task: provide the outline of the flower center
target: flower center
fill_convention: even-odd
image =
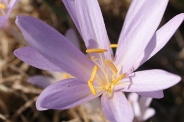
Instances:
[[[3,3],[0,3],[0,15],[5,15],[5,11],[6,7]]]
[[[102,49],[92,48],[94,49],[89,49],[85,51],[89,54],[89,59],[93,61],[96,65],[94,67],[92,71],[91,76],[88,82],[88,85],[92,93],[93,94],[95,95],[97,91],[101,91],[102,90],[108,93],[110,97],[111,95],[112,97],[114,86],[118,84],[119,81],[123,79],[126,75],[127,74],[120,74],[120,73],[116,67],[113,62],[108,59],[103,58],[105,57],[105,56],[101,54],[107,51],[106,49]],[[117,47],[117,45],[113,45],[112,47]]]

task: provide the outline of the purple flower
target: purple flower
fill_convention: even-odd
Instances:
[[[101,104],[103,112],[108,120],[114,122],[123,122],[121,121],[132,122],[134,114],[130,105],[123,92],[134,92],[147,97],[159,98],[163,96],[163,90],[168,88],[178,83],[182,79],[178,76],[159,69],[134,72],[137,68],[154,55],[166,44],[183,21],[184,17],[184,14],[177,15],[158,30],[156,30],[160,22],[168,2],[168,0],[155,0],[151,1],[147,0],[133,0],[127,15],[125,21],[118,43],[118,47],[115,56],[113,56],[100,8],[97,0],[63,0],[64,3],[72,18],[86,45],[87,49],[88,57],[78,49],[65,37],[51,27],[39,20],[31,17],[23,16],[19,16],[16,21],[17,24],[30,45],[16,50],[15,55],[25,62],[35,67],[46,70],[55,71],[64,71],[75,77],[59,81],[49,86],[43,90],[36,103],[37,110],[56,109],[58,110],[70,108],[95,98],[101,95]]]
[[[5,27],[6,22],[8,19],[11,13],[15,6],[18,1],[19,0],[10,0],[10,3],[9,0],[0,0],[0,27],[1,29],[4,25]]]
[[[141,122],[146,120],[153,116],[155,114],[155,110],[152,108],[148,108],[152,100],[152,98],[142,97],[139,98],[138,94],[134,93],[130,93],[128,96],[128,100],[130,103],[132,107],[134,112],[135,118],[136,121]]]

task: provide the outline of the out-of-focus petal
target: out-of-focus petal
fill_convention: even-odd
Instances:
[[[6,16],[0,16],[0,28],[2,28],[7,20],[9,18]]]
[[[162,27],[158,30],[157,31],[153,36],[151,40],[145,49],[145,51],[141,54],[139,58],[136,62],[133,67],[133,69],[136,69],[141,65],[148,60],[153,56],[161,49],[165,46],[165,45],[170,39],[181,24],[183,22],[184,18],[184,13],[178,15],[173,18]]]
[[[100,8],[97,0],[75,0],[76,4],[76,8],[78,20],[80,22],[79,24],[82,36],[87,48],[100,48],[109,50],[105,53],[105,54],[107,58],[111,59],[112,50],[110,47],[110,43],[107,34],[104,22]]]
[[[49,86],[45,89],[43,91],[38,98],[38,99],[36,102],[36,106],[38,110],[54,109],[59,110],[67,109],[78,105],[91,100],[99,96],[101,94],[93,95],[90,90],[87,83],[82,81],[75,78],[71,78],[71,79],[62,80],[55,83]]]
[[[163,90],[173,86],[174,85],[178,83],[181,79],[181,77],[177,75],[167,72],[163,70],[159,70],[156,69],[152,70],[147,70],[136,72],[131,74],[126,78],[121,81],[120,84],[115,87],[118,90],[120,88],[123,90],[121,91],[134,92],[149,92]],[[129,82],[127,81],[131,82],[128,85],[123,82]]]
[[[109,98],[108,94],[106,94],[106,93],[102,95],[101,101],[102,109],[104,113],[106,118],[111,122],[132,122],[133,120],[134,115],[131,107],[125,96],[122,92],[115,92],[112,97],[113,98]]]
[[[10,2],[8,6],[6,7],[8,7],[8,11],[7,15],[9,16],[17,3],[18,3],[19,0],[10,0]]]
[[[53,83],[54,83],[53,79],[50,78],[52,77],[49,77],[41,75],[35,75],[37,76],[33,76],[28,79],[28,83],[29,82],[40,87],[45,88]]]
[[[153,116],[154,116],[155,112],[156,111],[152,108],[148,108],[145,112],[143,116],[143,118],[142,116],[140,121],[144,121],[148,119]]]
[[[6,22],[8,19],[12,11],[19,0],[11,0],[9,4],[8,5],[8,1],[3,1],[3,3],[5,6],[6,11],[5,9],[5,15],[1,16],[0,17],[0,27],[1,29],[4,25],[5,27]]]
[[[143,52],[149,42],[156,30],[161,20],[167,5],[168,1],[169,0],[155,0],[149,1],[151,0],[145,0],[145,1],[141,7],[137,12],[137,13],[132,20],[132,21],[129,28],[124,35],[126,36],[120,38],[121,41],[119,41],[115,59],[115,63],[119,70],[122,68],[122,72],[125,73],[129,73],[133,71],[135,69],[132,69],[132,68],[135,63],[135,62]]]
[[[146,112],[144,111],[149,107],[152,100],[152,98],[144,97],[140,97],[139,101],[141,110],[142,112]]]
[[[63,70],[59,68],[61,67],[58,67],[44,57],[37,51],[32,47],[30,46],[25,46],[27,47],[20,48],[14,51],[14,54],[20,59],[26,63],[34,67],[45,70],[56,71],[60,72]]]
[[[155,98],[159,99],[164,97],[164,94],[162,90],[161,91],[147,92],[138,92],[136,93],[144,97],[148,97]]]
[[[137,118],[137,116],[141,116],[141,111],[138,101],[139,95],[135,93],[130,93],[128,96],[128,100],[130,103],[133,109],[135,117],[136,116]]]
[[[16,18],[16,23],[22,32],[24,36],[31,46],[37,50],[41,55],[60,68],[64,71],[82,80],[87,81],[89,78],[94,65],[85,55],[70,42],[67,38],[62,35],[57,31],[45,23],[44,22],[32,17],[26,16],[20,16]]]
[[[78,38],[74,30],[72,29],[68,29],[66,33],[65,34],[66,38],[68,38],[72,43],[73,44],[79,49],[80,49],[79,39]]]
[[[139,97],[139,95],[135,93],[130,93],[128,96],[128,100],[133,102],[137,102]]]

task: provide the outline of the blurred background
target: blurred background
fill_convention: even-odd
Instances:
[[[65,33],[67,29],[72,28],[76,29],[61,0],[20,0],[16,7],[12,13],[9,21],[13,30],[0,30],[0,122],[106,122],[106,121],[100,108],[92,109],[82,106],[78,106],[68,110],[57,111],[51,110],[40,112],[35,109],[35,102],[37,97],[43,89],[27,82],[27,80],[30,76],[39,75],[52,76],[48,72],[37,69],[24,63],[15,57],[13,53],[14,50],[25,45],[24,39],[20,40],[21,36],[22,35],[16,36],[16,33],[21,34],[15,24],[15,17],[18,15],[29,15],[41,19],[56,29],[63,34]],[[179,75],[183,78],[184,74],[184,24],[182,24],[170,41],[161,51],[143,65],[137,70],[150,69],[162,69]],[[146,122],[184,122],[184,83],[183,79],[180,83],[164,91],[164,98],[160,99],[154,99],[150,105],[156,110],[156,114]],[[107,30],[109,37],[113,44],[117,42],[123,23],[124,19],[130,4],[132,0],[99,0]],[[170,0],[160,26],[161,26],[177,14],[184,12],[184,0]],[[78,33],[78,37],[80,38],[81,50],[85,52],[85,47]]]

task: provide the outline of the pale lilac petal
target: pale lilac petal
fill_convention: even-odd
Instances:
[[[152,108],[148,108],[145,112],[143,116],[141,121],[144,121],[155,115],[155,110]]]
[[[165,46],[165,45],[170,39],[181,24],[183,22],[184,18],[184,13],[178,15],[173,18],[157,31],[153,36],[151,40],[147,46],[144,52],[144,53],[141,54],[139,58],[134,65],[133,69],[136,69],[141,65],[148,60],[153,56],[161,49]]]
[[[153,70],[148,70],[136,72],[131,74],[126,78],[121,81],[120,84],[115,87],[116,90],[121,89],[123,90],[121,91],[134,92],[147,92],[158,91],[166,89],[173,86],[174,85],[178,83],[181,79],[181,77],[177,75],[167,72],[163,70],[159,70],[155,69]],[[129,82],[131,83],[127,85],[126,83],[123,82]]]
[[[75,0],[76,4],[77,17],[79,22],[80,22],[79,25],[81,32],[82,37],[85,43],[87,48],[100,48],[109,50],[105,53],[105,54],[107,58],[111,59],[112,51],[111,47],[110,49],[110,43],[107,34],[104,22],[100,8],[97,0]]]
[[[32,84],[36,85],[40,87],[45,88],[55,82],[53,80],[51,77],[40,75],[35,75],[37,76],[33,76],[28,79],[28,82]]]
[[[14,8],[18,2],[20,0],[11,0],[8,6],[8,11],[7,15],[9,16]]]
[[[143,52],[149,42],[156,30],[160,22],[166,8],[168,1],[169,0],[155,0],[149,1],[151,0],[145,0],[145,1],[141,7],[138,11],[134,18],[133,18],[129,28],[124,35],[126,36],[120,38],[120,43],[118,43],[118,46],[116,54],[115,61],[116,67],[117,65],[120,70],[122,67],[122,72],[125,73],[129,73],[133,71],[135,69],[132,69],[133,66],[135,62]]]
[[[111,97],[110,99],[107,93],[106,95],[106,93],[102,95],[101,101],[102,109],[106,118],[111,122],[132,122],[133,120],[134,114],[130,105],[125,96],[122,92],[114,92],[112,99]]]
[[[123,37],[125,37],[125,35],[124,35],[131,25],[130,25],[132,21],[136,15],[137,13],[138,15],[138,12],[143,4],[144,4],[145,0],[132,0],[131,4],[129,8],[126,16],[125,19],[122,29],[120,34],[119,41],[120,44],[120,41],[123,41]]]
[[[73,44],[79,49],[80,49],[79,39],[78,38],[74,30],[72,29],[68,29],[66,33],[65,34],[66,38],[68,38],[72,43]]]
[[[149,107],[152,100],[152,98],[144,97],[140,97],[139,101],[141,110],[143,112]]]
[[[0,16],[0,29],[4,26],[8,18],[7,16]]]
[[[57,66],[55,65],[44,57],[37,51],[32,47],[28,46],[25,47],[21,48],[20,48],[14,51],[15,56],[16,56],[23,61],[28,64],[34,67],[45,70],[56,71],[60,72],[63,70],[61,69]]]
[[[79,32],[80,34],[81,32],[79,25],[78,18],[77,19],[76,5],[75,0],[62,0],[64,4],[72,19],[75,24],[75,25],[77,28]]]
[[[162,90],[161,91],[147,92],[138,92],[136,93],[144,97],[148,97],[155,98],[159,99],[164,97],[164,94]]]
[[[67,109],[78,105],[96,98],[97,97],[102,93],[96,94],[98,95],[93,95],[90,90],[88,86],[87,82],[84,82],[75,78],[71,78],[71,79],[62,80],[55,83],[49,86],[45,89],[43,91],[38,98],[38,99],[36,102],[36,106],[38,110],[54,109],[59,110]]]
[[[137,102],[139,97],[139,95],[135,93],[130,93],[128,96],[128,100],[132,102]]]
[[[3,28],[5,25],[12,11],[19,0],[11,0],[9,4],[9,6],[7,2],[9,1],[3,1],[7,10],[6,9],[5,15],[1,16],[0,17],[0,28]]]
[[[63,0],[63,2],[68,11],[76,26],[84,41],[87,48],[103,48],[109,50],[105,53],[107,58],[111,59],[112,51],[109,44],[110,44],[109,41],[106,30],[104,22],[100,8],[97,0]]]
[[[45,23],[44,22],[32,17],[24,16],[21,16],[17,17],[16,23],[22,32],[24,36],[31,46],[38,51],[41,55],[60,68],[64,71],[82,80],[87,81],[89,78],[94,65],[82,52],[78,49],[66,38],[57,31]]]
[[[128,96],[128,100],[130,103],[133,109],[135,117],[136,116],[137,118],[137,116],[141,116],[141,111],[138,101],[139,95],[135,93],[130,93]]]

